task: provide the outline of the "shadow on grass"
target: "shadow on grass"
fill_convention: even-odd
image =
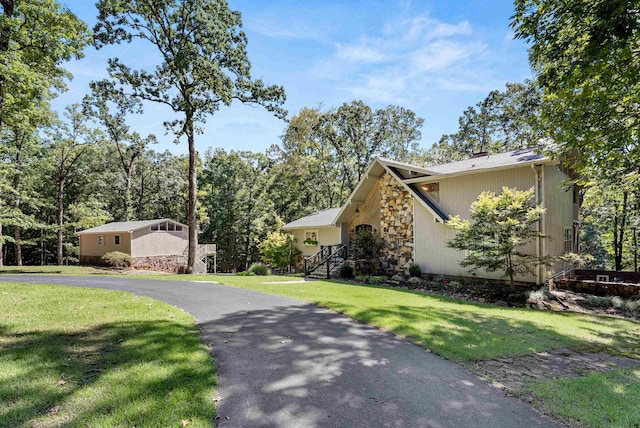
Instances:
[[[213,426],[215,415],[212,392],[216,382],[215,370],[208,354],[194,328],[167,321],[140,321],[103,324],[93,329],[73,332],[28,332],[16,335],[2,331],[0,338],[0,364],[7,370],[0,374],[0,426],[14,427],[49,426],[179,426],[181,419],[196,418],[204,425]]]
[[[414,290],[392,289],[382,286],[345,283],[351,286],[414,295],[421,298],[427,298],[436,303],[426,306],[417,306],[394,304],[363,309],[353,305],[327,300],[316,303],[347,315],[359,321],[379,327],[406,338],[422,347],[429,348],[448,359],[459,361],[493,358],[508,355],[517,355],[567,347],[572,349],[596,352],[600,351],[640,358],[640,324],[635,328],[607,328],[616,323],[626,323],[633,326],[633,321],[575,313],[538,311],[532,309],[501,307],[471,302],[449,297],[422,293]],[[545,320],[549,327],[543,326],[543,322],[538,323],[518,318],[530,318],[538,313],[543,317],[553,318],[553,322]],[[562,327],[574,322],[573,334],[562,334]],[[597,340],[580,337],[587,334],[594,336]],[[337,284],[346,284],[339,281],[328,281]],[[452,310],[452,304],[457,306]]]

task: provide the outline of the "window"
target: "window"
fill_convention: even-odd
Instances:
[[[572,228],[568,227],[564,227],[564,252],[566,253],[573,252],[573,239]]]
[[[596,275],[596,281],[599,282],[609,282],[609,276],[607,275]]]
[[[159,230],[162,231],[166,231],[167,229],[167,223],[165,222],[159,224]]]
[[[98,244],[99,246],[103,246],[104,244],[104,235],[98,235]]]
[[[159,225],[157,224],[155,224],[151,226],[151,231],[155,231],[159,230]]]
[[[372,225],[368,224],[361,224],[355,226],[355,233],[357,234],[362,231],[373,233],[373,230]]]
[[[317,231],[305,231],[304,238],[304,245],[307,246],[315,246],[318,244],[317,235]]]
[[[175,224],[170,222],[168,224],[168,231],[174,231],[175,229]]]
[[[182,231],[183,229],[184,228],[180,225],[175,225],[175,230],[178,231]]]
[[[121,241],[121,236],[119,235],[115,235],[114,238],[114,243],[116,246],[120,245]]]
[[[439,203],[439,184],[437,181],[436,183],[432,183],[422,184],[421,187],[422,189],[430,198]]]

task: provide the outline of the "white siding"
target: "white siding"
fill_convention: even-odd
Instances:
[[[498,170],[491,173],[482,173],[444,179],[440,183],[439,189],[440,207],[449,216],[459,215],[464,219],[470,219],[470,206],[483,191],[501,192],[503,186],[524,190],[528,190],[535,185],[535,173],[530,167]],[[458,264],[464,256],[462,252],[447,247],[446,242],[455,236],[455,232],[442,223],[436,223],[432,214],[425,209],[422,204],[416,201],[414,211],[414,255],[415,261],[421,268],[423,272],[450,275],[471,276],[468,268],[463,268]],[[477,277],[497,279],[501,278],[500,273],[492,273],[477,271]],[[535,281],[535,276],[528,276],[515,279],[523,281]],[[535,244],[531,244],[529,251],[535,252]]]
[[[309,256],[315,254],[320,250],[320,246],[337,245],[341,243],[341,227],[310,227],[306,229],[298,229],[288,230],[287,232],[295,236],[296,240],[295,246],[302,252],[302,256]],[[318,244],[315,246],[304,246],[305,235],[305,231],[317,231],[318,240],[317,238]]]
[[[132,233],[131,254],[134,257],[158,256],[169,255],[176,255],[185,254],[188,244],[188,229],[184,227],[182,231],[151,231],[149,227],[141,230],[136,231]]]

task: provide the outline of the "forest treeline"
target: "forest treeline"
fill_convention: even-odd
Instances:
[[[361,101],[353,101],[332,109],[305,108],[291,118],[284,128],[282,140],[263,153],[209,148],[201,156],[198,169],[200,241],[219,245],[218,266],[221,271],[243,270],[260,259],[259,243],[282,224],[324,208],[341,206],[358,183],[371,160],[376,156],[427,166],[466,158],[479,151],[499,152],[537,145],[543,136],[536,124],[541,94],[531,82],[509,85],[502,91],[494,91],[476,105],[468,108],[459,119],[459,131],[443,137],[427,151],[418,146],[423,120],[406,108],[392,105],[382,109],[373,109]],[[19,133],[5,133],[3,139],[3,177],[11,190],[2,194],[3,220],[3,261],[7,264],[77,263],[78,241],[74,232],[111,221],[126,221],[168,217],[186,223],[188,156],[155,151],[154,135],[141,136],[126,125],[126,114],[112,113],[89,96],[84,105],[70,106],[63,118],[27,137]],[[639,211],[637,192],[626,192],[615,185],[592,182],[586,192],[582,213],[582,250],[595,256],[594,266],[615,267],[614,244],[622,243],[622,268],[634,269],[635,231]]]

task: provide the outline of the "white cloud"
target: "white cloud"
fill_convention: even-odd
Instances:
[[[383,62],[389,59],[388,54],[374,47],[372,47],[361,45],[347,45],[340,43],[334,43],[338,58],[349,61],[367,63],[376,63]]]

